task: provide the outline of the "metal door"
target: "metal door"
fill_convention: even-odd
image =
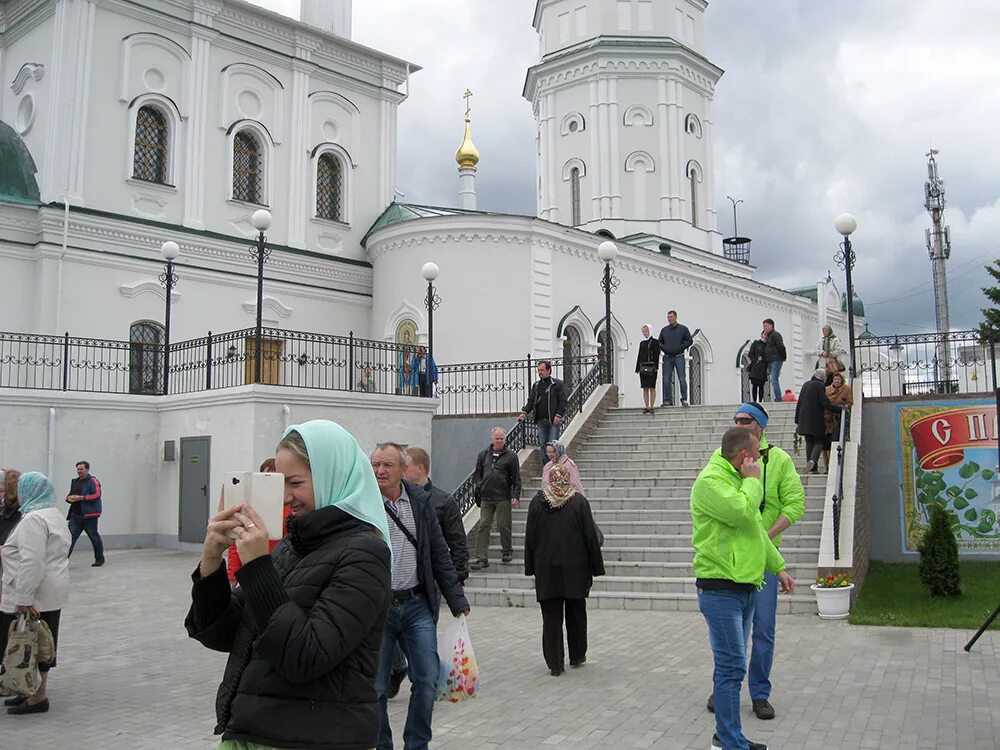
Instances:
[[[582,367],[581,363],[582,353],[582,337],[576,326],[568,325],[564,331],[563,354],[563,370],[562,377],[567,395],[573,390],[582,377]]]
[[[703,403],[703,372],[702,359],[700,350],[697,346],[693,346],[688,350],[690,355],[689,362],[688,388],[689,392],[689,403],[692,405],[699,405]]]
[[[204,540],[209,514],[210,456],[210,436],[180,438],[179,530],[178,535],[180,541],[198,543]]]

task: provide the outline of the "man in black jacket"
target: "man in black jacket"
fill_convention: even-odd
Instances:
[[[397,644],[401,645],[407,659],[412,686],[404,735],[405,748],[417,750],[427,748],[432,737],[431,727],[439,665],[438,661],[436,627],[442,592],[453,615],[469,614],[470,606],[457,576],[438,522],[425,491],[403,479],[405,453],[397,443],[380,443],[371,454],[371,464],[384,501],[393,552],[392,599],[383,634],[376,685],[380,707],[379,750],[393,750],[393,744],[387,709],[389,683]]]
[[[685,325],[678,323],[676,310],[670,310],[667,314],[667,325],[661,329],[658,340],[663,357],[662,365],[663,381],[663,395],[662,406],[673,406],[673,375],[677,373],[680,398],[682,406],[688,406],[686,374],[685,351],[692,345],[693,341],[690,331]]]
[[[513,561],[512,532],[512,507],[518,505],[521,492],[521,481],[518,457],[505,446],[506,431],[500,427],[494,427],[491,432],[491,446],[478,454],[475,473],[479,484],[476,496],[481,512],[475,545],[476,561],[470,566],[473,571],[489,567],[488,552],[494,517],[496,517],[502,548],[502,561],[508,563]]]
[[[539,379],[530,390],[528,399],[519,416],[519,420],[523,421],[530,415],[536,425],[543,466],[547,461],[545,447],[547,443],[558,438],[561,430],[563,416],[567,407],[567,397],[563,382],[552,377],[550,361],[540,360],[537,367]]]
[[[433,485],[429,473],[431,459],[426,451],[418,447],[407,447],[406,452],[407,461],[403,475],[407,481],[421,488],[429,494],[430,503],[435,512],[451,556],[452,562],[459,580],[463,585],[469,574],[469,556],[466,533],[458,504],[452,495]]]

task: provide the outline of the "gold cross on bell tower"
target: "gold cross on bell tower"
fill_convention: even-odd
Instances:
[[[466,103],[466,107],[465,116],[469,117],[471,109],[470,108],[470,99],[473,95],[473,91],[472,93],[471,90],[467,89],[463,96]]]

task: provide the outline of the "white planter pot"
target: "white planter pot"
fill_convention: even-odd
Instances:
[[[845,619],[849,616],[851,592],[855,585],[852,583],[846,586],[834,588],[823,588],[814,584],[809,587],[816,593],[819,616],[824,619]]]

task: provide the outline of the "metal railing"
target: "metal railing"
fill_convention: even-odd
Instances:
[[[995,358],[990,345],[983,345],[978,329],[945,333],[933,333],[880,336],[861,336],[856,339],[857,378],[861,380],[864,395],[869,397],[907,395],[993,392],[994,386],[990,372]]]
[[[539,360],[528,355],[524,359],[440,365],[437,393],[442,402],[437,413],[441,415],[496,414],[518,413],[524,404],[531,386],[538,376],[536,370]],[[571,393],[598,361],[597,355],[550,359],[554,377],[562,381]]]
[[[850,409],[844,409],[841,413],[839,440],[837,448],[837,465],[834,483],[835,490],[832,499],[833,545],[835,560],[840,561],[840,540],[841,510],[844,492],[844,460],[845,444],[849,431],[848,425],[850,413]]]
[[[567,409],[562,421],[561,432],[565,431],[575,417],[581,412],[586,401],[599,385],[608,381],[605,365],[595,357],[591,367],[582,378],[578,380],[567,398]],[[515,423],[506,435],[506,446],[515,453],[526,447],[538,447],[538,436],[536,424],[526,419]],[[452,493],[458,504],[463,517],[473,507],[479,484],[479,478],[473,470]]]

